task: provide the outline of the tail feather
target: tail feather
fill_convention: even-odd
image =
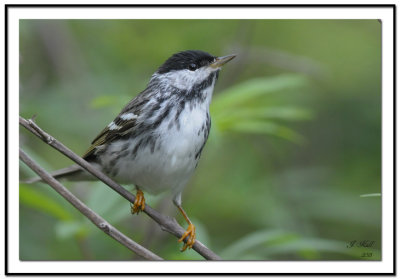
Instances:
[[[81,180],[81,176],[85,173],[80,166],[76,165],[75,165],[68,167],[55,171],[51,174],[54,178],[59,179],[77,180]],[[42,178],[40,177],[33,177],[35,178],[31,178],[24,181],[22,182],[25,183],[30,184],[38,182],[42,182]]]

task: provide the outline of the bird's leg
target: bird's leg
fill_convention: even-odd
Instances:
[[[186,231],[178,241],[180,242],[184,241],[185,238],[188,237],[187,241],[184,244],[181,250],[182,252],[186,250],[188,248],[190,249],[194,245],[196,236],[195,235],[195,227],[192,223],[188,217],[186,213],[180,205],[177,205],[178,208],[189,225]]]
[[[145,209],[145,200],[143,192],[138,188],[137,189],[134,205],[131,205],[131,213],[134,214],[136,213],[137,214]]]

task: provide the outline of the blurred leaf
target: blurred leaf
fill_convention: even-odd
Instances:
[[[269,99],[271,93],[280,92],[291,89],[303,87],[307,83],[307,79],[300,75],[282,75],[274,77],[252,79],[241,83],[225,90],[225,91],[215,97],[211,105],[211,109],[213,117],[213,122],[219,131],[232,131],[244,133],[249,133],[273,135],[279,137],[298,143],[304,142],[304,138],[289,128],[277,123],[277,121],[295,121],[311,119],[312,115],[310,111],[302,108],[285,106],[272,106],[263,105],[262,99]]]
[[[219,114],[217,118],[219,122],[226,121],[230,121],[244,119],[270,119],[291,120],[295,121],[302,120],[308,120],[312,118],[312,113],[308,110],[300,108],[292,107],[285,107],[261,107],[251,108],[245,107],[236,109],[232,111],[223,111]]]
[[[64,221],[62,222],[58,222],[55,227],[56,234],[58,238],[63,239],[64,239],[77,236],[86,236],[89,231],[86,225],[85,225],[80,221]]]
[[[315,249],[306,248],[305,249],[301,249],[296,253],[298,254],[300,258],[307,260],[314,260],[319,259],[321,255],[320,255],[319,251],[313,250]]]
[[[365,194],[359,196],[363,198],[368,197],[381,197],[381,193],[371,193],[369,194]]]
[[[243,104],[251,100],[257,99],[264,95],[279,91],[301,87],[307,84],[307,79],[300,75],[282,75],[274,77],[252,79],[241,83],[225,90],[216,96],[211,104],[210,108],[211,112],[216,114],[220,111],[226,110],[228,108]]]
[[[251,133],[256,133],[272,135],[276,136],[298,143],[304,143],[304,138],[300,135],[294,131],[284,126],[280,125],[270,122],[265,122],[255,121],[249,122],[245,121],[240,121],[222,129],[229,130],[238,132]]]
[[[305,238],[299,237],[298,239],[294,239],[285,243],[282,243],[279,245],[270,246],[265,249],[265,255],[269,255],[286,254],[296,253],[300,256],[306,259],[317,259],[319,255],[319,252],[332,252],[346,254],[348,253],[348,249],[346,249],[346,245],[344,242],[333,240],[329,240],[314,238]]]
[[[105,213],[110,211],[110,210],[116,203],[126,201],[121,198],[121,196],[116,193],[106,185],[101,182],[94,182],[92,186],[89,196],[86,202],[89,207],[94,210],[99,214],[103,216]]]
[[[27,186],[23,184],[20,184],[20,190],[19,194],[21,203],[32,208],[50,215],[58,219],[65,220],[71,220],[72,216],[70,213],[57,203],[51,198],[36,190],[31,188],[34,186]]]
[[[230,246],[223,250],[220,254],[223,259],[239,259],[249,251],[252,251],[256,247],[261,245],[263,246],[269,244],[267,243],[281,244],[292,239],[298,237],[294,234],[290,234],[279,231],[257,231],[259,232],[254,232],[247,235],[237,241]]]

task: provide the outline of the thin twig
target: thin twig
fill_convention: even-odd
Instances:
[[[19,123],[28,130],[37,136],[45,142],[69,158],[110,187],[130,202],[134,203],[135,199],[134,195],[124,188],[79,156],[74,153],[60,142],[41,129],[32,119],[27,120],[19,116]],[[174,218],[163,215],[146,204],[144,212],[151,218],[158,223],[162,230],[166,231],[179,238],[182,236],[185,231],[177,222]],[[211,260],[221,260],[221,258],[199,241],[197,239],[192,248],[206,259]],[[187,239],[183,240],[186,242]]]
[[[69,202],[78,210],[84,215],[95,225],[99,228],[105,233],[113,238],[129,249],[136,253],[138,255],[146,259],[151,260],[163,260],[163,259],[135,242],[126,236],[111,225],[104,219],[95,212],[88,207],[68,190],[59,182],[55,179],[46,171],[42,168],[27,155],[24,151],[20,149],[19,152],[20,159],[42,178],[49,185]]]

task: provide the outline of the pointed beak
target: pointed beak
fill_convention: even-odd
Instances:
[[[218,68],[222,66],[236,57],[236,54],[232,55],[229,55],[221,57],[217,57],[213,63],[209,65],[213,68]]]

